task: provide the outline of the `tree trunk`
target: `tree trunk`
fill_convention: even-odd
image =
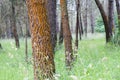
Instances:
[[[51,34],[52,38],[52,42],[53,50],[55,49],[57,41],[57,37],[56,24],[56,0],[47,0],[47,5],[48,13],[48,17],[50,25]]]
[[[26,30],[25,35],[25,60],[28,64],[28,43],[27,40],[28,34],[27,30],[28,32],[27,26],[27,22],[29,21],[26,21],[26,27],[24,28],[26,28],[25,32]]]
[[[65,56],[66,60],[65,58],[66,63],[66,67],[69,69],[71,69],[71,66],[73,58],[72,44],[72,40],[71,42],[72,39],[70,30],[68,16],[67,5],[67,1],[65,0],[60,0],[61,10],[62,22],[63,32],[64,38],[65,52]]]
[[[80,26],[82,36],[84,33],[83,27],[82,20],[81,8],[80,9]]]
[[[84,19],[85,19],[84,25],[85,29],[85,35],[87,38],[87,33],[88,23],[87,19],[88,20],[87,16],[88,17],[87,13],[88,15],[88,0],[86,0],[86,4],[85,11]]]
[[[16,48],[19,48],[20,47],[19,42],[19,38],[17,32],[16,23],[15,12],[14,1],[11,1],[12,7],[11,20],[12,22],[11,23],[13,31],[13,33],[15,40],[16,44]]]
[[[60,46],[63,42],[63,32],[62,21],[62,17],[61,19],[61,23],[59,36],[59,44]]]
[[[119,24],[118,30],[119,35],[120,33],[120,1],[118,0],[116,0],[116,4],[118,17],[118,26]]]
[[[111,38],[113,36],[113,32],[115,31],[113,31],[115,26],[114,21],[114,0],[109,0],[108,5],[109,3],[109,6],[108,11],[109,9],[108,13],[109,11],[108,16],[109,20],[108,18],[109,28],[109,34]]]
[[[95,17],[93,10],[93,5],[92,7],[93,4],[92,0],[90,4],[92,4],[88,7],[91,7],[90,10],[90,15],[91,27],[91,32],[93,35],[94,31],[94,22],[95,18],[94,15]]]
[[[0,42],[0,49],[2,49],[2,46]]]
[[[79,12],[80,6],[80,2],[81,1],[77,0],[76,5],[76,9],[77,13],[76,18],[76,38],[75,42],[75,46],[78,50],[78,31],[80,31],[79,28],[80,30],[80,25]],[[80,34],[81,36],[81,31]]]
[[[95,0],[96,3],[99,9],[104,23],[106,35],[106,42],[109,42],[111,37],[110,37],[109,33],[109,29],[108,18],[104,10],[102,5],[99,0]]]
[[[45,5],[45,0],[26,0],[28,9],[28,13],[30,22],[31,30],[32,46],[33,51],[34,65],[34,80],[43,80],[48,79],[53,80],[53,75],[55,71],[54,58],[53,49],[52,47],[51,40],[50,27],[49,22],[47,16],[47,9]]]

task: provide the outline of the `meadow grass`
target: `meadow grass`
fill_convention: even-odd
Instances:
[[[74,65],[71,71],[67,71],[65,65],[64,49],[63,45],[58,45],[56,49],[55,58],[56,74],[58,79],[56,80],[120,80],[120,47],[105,43],[104,37],[100,37],[102,38],[96,38],[84,39],[81,41],[79,41],[79,47],[77,55],[78,55],[76,61],[75,59]],[[26,64],[25,59],[25,44],[24,39],[20,39],[20,49],[15,48],[14,42],[15,41],[11,39],[7,40],[6,39],[4,40],[0,40],[0,44],[1,42],[3,49],[1,50],[0,48],[0,80],[33,80],[33,69],[32,60],[31,62],[32,57],[31,42],[29,38],[28,42],[28,48],[29,60],[29,64]],[[74,41],[73,42],[74,44]]]

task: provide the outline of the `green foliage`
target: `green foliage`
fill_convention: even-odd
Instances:
[[[100,39],[92,39],[86,40],[86,39],[79,42],[80,46],[79,46],[77,59],[74,63],[73,69],[71,71],[67,71],[65,67],[65,60],[64,47],[63,45],[59,46],[57,46],[56,51],[55,57],[56,73],[56,78],[58,78],[58,80],[119,80],[120,78],[120,47],[115,46],[110,44],[105,45],[105,41],[102,37],[102,39],[98,38]],[[30,61],[29,64],[26,64],[25,59],[24,48],[24,44],[23,39],[20,40],[21,46],[21,48],[20,49],[16,49],[14,45],[14,40],[0,40],[3,46],[3,50],[0,50],[0,80],[33,80],[33,69],[32,62],[29,60]],[[28,51],[29,55],[29,59],[32,57],[31,45],[31,41],[29,39],[29,45],[28,43],[29,48]]]
[[[95,31],[98,32],[103,33],[101,32],[105,32],[105,29],[103,24],[102,26],[97,27],[99,26],[95,27]]]
[[[99,17],[96,22],[96,24],[95,31],[98,32],[105,32],[104,24],[102,19],[103,18]]]
[[[101,32],[99,33],[105,32],[104,24],[102,18],[100,17],[98,17],[96,21],[96,25],[95,30],[97,32]],[[116,27],[118,27],[118,18],[116,14],[114,18],[115,22],[114,20]]]

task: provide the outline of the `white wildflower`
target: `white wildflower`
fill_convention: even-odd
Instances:
[[[26,77],[22,80],[29,80],[28,77]]]
[[[10,53],[8,53],[8,56],[11,58],[15,57]]]
[[[88,67],[91,68],[94,66],[91,64],[89,64]]]
[[[108,58],[107,57],[103,57],[102,60],[103,62],[108,60]]]
[[[71,75],[70,78],[72,78],[74,80],[78,80],[77,76],[73,75]]]

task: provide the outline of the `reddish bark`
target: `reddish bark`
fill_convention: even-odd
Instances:
[[[68,16],[67,5],[67,1],[65,0],[60,0],[61,10],[62,22],[63,32],[64,38],[65,52],[65,56],[66,60],[65,58],[66,66],[69,70],[70,68],[71,70],[71,68],[73,57],[72,43],[71,39],[72,39],[70,30]]]

